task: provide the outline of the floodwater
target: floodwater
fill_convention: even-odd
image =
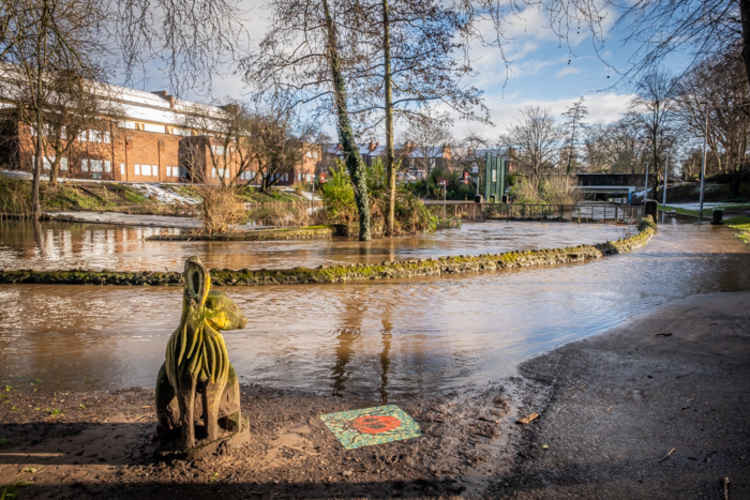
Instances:
[[[515,373],[519,362],[571,341],[602,332],[665,303],[694,294],[750,289],[750,250],[723,227],[679,223],[669,218],[649,245],[635,252],[581,265],[455,278],[342,285],[281,286],[225,289],[249,319],[246,329],[225,332],[230,358],[242,382],[388,400],[394,396],[448,393],[482,385]],[[181,290],[177,288],[146,288],[26,285],[0,287],[0,380],[37,379],[46,387],[60,390],[111,389],[133,386],[153,386],[168,337],[179,323]],[[556,232],[579,231],[583,237],[588,225],[545,224],[546,239]],[[492,246],[507,228],[528,223],[500,223],[487,237]],[[458,251],[457,244],[433,245],[441,251]],[[187,252],[175,244],[175,252]]]
[[[64,269],[181,271],[188,256],[198,255],[209,268],[241,269],[284,268],[299,266],[314,267],[322,264],[341,263],[373,263],[394,259],[468,254],[499,253],[511,250],[558,247],[618,239],[634,228],[602,224],[523,223],[509,222],[466,223],[460,228],[416,236],[410,236],[364,243],[343,239],[328,241],[199,242],[146,241],[147,237],[155,234],[180,232],[179,229],[120,227],[90,224],[44,223],[36,232],[29,222],[9,221],[0,224],[0,269]]]

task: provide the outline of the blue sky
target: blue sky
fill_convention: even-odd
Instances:
[[[485,101],[491,112],[493,126],[461,121],[455,123],[453,135],[458,140],[473,132],[493,141],[520,119],[520,110],[531,105],[544,107],[552,114],[559,117],[571,104],[582,96],[589,111],[588,123],[608,123],[618,120],[627,110],[633,95],[631,82],[624,80],[618,72],[626,69],[635,47],[623,44],[624,27],[614,25],[614,12],[603,21],[606,42],[597,53],[586,33],[572,36],[569,46],[554,34],[540,10],[529,6],[525,11],[506,18],[504,30],[506,38],[503,49],[510,64],[508,69],[497,48],[485,46],[479,42],[473,43],[470,53],[476,73],[469,82],[485,92]],[[241,99],[246,92],[240,78],[229,74],[229,68],[225,74],[216,79],[211,95],[187,93],[184,97],[195,101],[220,104],[230,98]],[[254,0],[246,2],[248,14],[245,23],[253,44],[260,40],[270,24],[271,12],[265,1]],[[144,90],[164,89],[166,84],[155,71],[141,80],[138,86]],[[675,55],[663,65],[675,74],[683,69],[688,59],[683,55]],[[488,25],[482,30],[492,36],[492,27]],[[334,128],[330,125],[327,130],[332,136]]]

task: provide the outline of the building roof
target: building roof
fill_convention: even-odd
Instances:
[[[431,147],[423,149],[418,147],[413,147],[407,151],[407,145],[406,144],[394,145],[397,156],[402,155],[406,152],[405,156],[412,158],[443,158],[444,146]],[[360,155],[367,156],[380,157],[385,155],[385,146],[378,144],[371,150],[369,145],[358,145]],[[326,154],[338,156],[342,153],[340,146],[336,143],[327,143],[323,145],[323,149]]]
[[[153,122],[166,125],[185,126],[189,117],[204,117],[220,121],[225,114],[223,109],[216,106],[193,102],[175,98],[164,91],[150,92],[99,82],[94,82],[93,89],[99,96],[112,102],[118,106],[118,114],[121,118],[129,120]],[[0,67],[0,99],[7,101],[13,101],[13,86],[19,77],[14,78],[14,74],[18,73],[15,66],[3,63]]]

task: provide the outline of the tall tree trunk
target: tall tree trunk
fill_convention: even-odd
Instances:
[[[34,146],[35,155],[34,160],[32,182],[32,219],[37,222],[40,218],[41,213],[40,198],[40,179],[42,167],[42,141],[41,137],[42,123],[41,111],[37,105],[36,116],[36,122],[35,126],[37,130]]]
[[[49,187],[54,187],[57,185],[57,181],[58,175],[60,158],[59,153],[56,153],[55,161],[51,162],[50,168],[49,181],[48,183]]]
[[[389,189],[389,203],[387,227],[387,234],[393,236],[395,232],[395,212],[396,190],[396,173],[394,163],[393,115],[392,94],[391,58],[390,47],[390,32],[389,9],[388,0],[382,0],[383,16],[383,35],[384,69],[385,107],[386,141],[386,150],[385,159],[388,185]]]
[[[338,135],[345,157],[345,162],[354,188],[355,200],[359,215],[359,241],[369,241],[371,237],[369,200],[365,167],[355,141],[349,117],[345,84],[341,70],[340,62],[337,45],[337,35],[327,0],[322,0],[328,39],[327,46],[329,63],[333,84],[334,98],[338,124]]]
[[[745,68],[748,79],[750,82],[750,0],[740,0],[740,7],[742,31],[743,47],[742,51]]]

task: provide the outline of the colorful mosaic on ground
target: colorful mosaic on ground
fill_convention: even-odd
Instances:
[[[413,419],[396,405],[381,406],[321,415],[321,419],[339,440],[345,449],[350,449],[419,437],[421,434],[419,426]]]

